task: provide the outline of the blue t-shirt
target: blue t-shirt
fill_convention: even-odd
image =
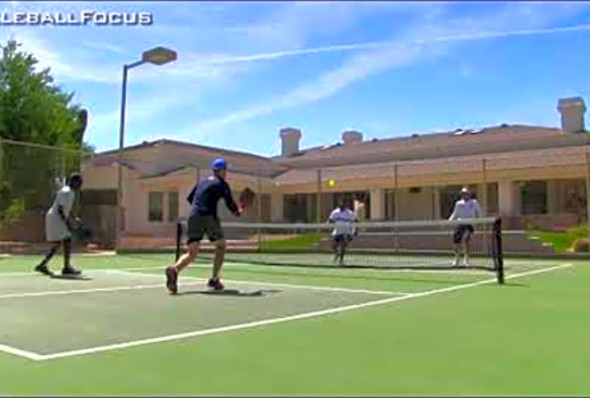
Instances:
[[[239,215],[238,208],[233,199],[230,187],[225,180],[213,176],[197,184],[191,191],[187,198],[188,202],[191,204],[190,217],[195,216],[212,216],[217,217],[217,209],[218,201],[223,198],[228,209],[235,215]]]

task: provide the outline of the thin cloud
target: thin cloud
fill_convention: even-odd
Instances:
[[[113,44],[105,43],[98,43],[93,41],[91,42],[87,42],[83,44],[84,46],[85,47],[93,50],[97,50],[103,52],[109,52],[119,54],[124,54],[125,50],[121,47]]]
[[[425,44],[466,41],[474,41],[488,39],[507,38],[511,37],[555,34],[590,30],[590,24],[583,24],[574,26],[555,28],[517,30],[513,31],[472,33],[457,35],[452,35],[428,39],[418,39],[408,42],[402,43],[398,41],[384,41],[339,45],[325,46],[321,47],[282,51],[241,56],[237,56],[214,59],[198,62],[203,65],[211,65],[226,64],[267,60],[273,60],[288,57],[315,54],[362,50],[397,46],[404,44]]]
[[[183,95],[176,92],[161,93],[156,96],[141,100],[129,100],[127,104],[126,121],[135,124],[148,122],[158,117],[162,112],[174,107],[182,105],[190,101],[195,102],[199,97],[197,93],[192,91]],[[118,128],[120,119],[120,104],[116,103],[112,111],[97,114],[89,119],[89,130],[100,132],[104,129],[111,130]]]
[[[326,98],[356,82],[387,69],[409,65],[431,55],[436,55],[438,51],[446,51],[445,47],[434,49],[433,44],[451,44],[464,41],[471,41],[510,37],[585,31],[590,29],[590,25],[577,25],[563,28],[525,29],[496,32],[474,32],[462,34],[452,34],[434,35],[430,38],[424,38],[401,41],[392,41],[341,46],[334,46],[311,49],[294,52],[285,52],[263,55],[274,59],[286,56],[306,54],[314,52],[342,51],[343,47],[347,49],[363,49],[376,48],[376,50],[367,52],[356,56],[339,68],[324,74],[315,80],[297,87],[285,95],[267,103],[251,107],[217,118],[201,122],[192,127],[191,131],[200,131],[217,130],[227,125],[249,120],[278,111],[299,106]]]

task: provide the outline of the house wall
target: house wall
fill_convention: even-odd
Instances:
[[[413,220],[423,220],[434,219],[434,209],[435,205],[434,200],[434,191],[432,187],[412,187],[419,189],[419,192],[411,192],[411,188],[405,188],[397,190],[398,196],[397,202],[398,220],[400,221]]]
[[[571,215],[577,212],[579,218],[585,215],[585,208],[568,206],[568,192],[574,190],[585,195],[586,164],[579,160],[586,149],[581,147],[489,155],[483,171],[482,158],[439,159],[397,164],[374,164],[324,169],[320,174],[315,170],[291,170],[274,179],[264,176],[227,173],[236,197],[245,186],[265,194],[265,204],[260,207],[256,204],[240,221],[255,221],[262,215],[271,221],[284,221],[285,194],[308,194],[310,214],[317,210],[317,192],[322,191],[321,218],[333,208],[332,195],[342,192],[367,192],[371,200],[367,207],[372,219],[393,219],[392,202],[395,195],[384,193],[394,190],[397,197],[397,220],[439,219],[446,212],[441,207],[445,187],[469,185],[474,189],[488,216],[519,217],[522,212],[522,185],[528,181],[547,180],[547,216]],[[179,191],[179,212],[182,217],[189,210],[185,199],[198,177],[202,179],[211,174],[208,168],[184,169],[159,176],[153,173],[162,173],[190,158],[191,152],[177,149],[171,152],[158,147],[142,149],[125,159],[132,159],[141,170],[134,171],[124,167],[124,184],[125,232],[132,234],[173,234],[174,223],[167,221],[168,195],[164,199],[164,223],[148,222],[148,195],[150,191]],[[85,167],[83,172],[88,189],[116,189],[116,166]],[[240,165],[237,169],[263,174],[260,160],[247,158],[229,159],[230,164]],[[222,218],[234,220],[221,202],[219,211]],[[420,192],[411,193],[409,188],[420,188]],[[488,184],[484,194],[484,183]],[[334,179],[334,184],[327,183]]]

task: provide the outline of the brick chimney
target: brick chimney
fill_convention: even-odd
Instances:
[[[349,145],[355,143],[359,143],[363,141],[363,134],[355,130],[350,129],[345,131],[342,134],[342,140],[344,144],[345,145]]]
[[[584,118],[586,107],[583,98],[579,97],[575,97],[571,98],[566,98],[558,100],[558,106],[557,108],[561,115],[561,130],[565,133],[581,133],[585,131]]]
[[[301,130],[294,128],[289,127],[287,128],[283,128],[280,130],[281,148],[281,155],[285,157],[292,156],[299,152],[300,148],[299,149],[300,142],[302,135]]]

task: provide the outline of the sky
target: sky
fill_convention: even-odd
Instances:
[[[303,130],[302,147],[336,144],[344,130],[353,129],[363,132],[365,139],[382,138],[498,125],[503,123],[559,126],[558,98],[580,96],[590,102],[590,2],[145,2],[10,2],[0,4],[0,11],[11,13],[23,11],[77,13],[83,10],[153,13],[152,26],[0,26],[0,43],[14,38],[39,60],[39,67],[49,67],[58,84],[66,91],[75,93],[74,101],[90,111],[86,140],[100,151],[118,148],[122,65],[137,61],[145,50],[158,46],[172,48],[179,54],[176,62],[160,66],[145,64],[129,71],[125,145],[165,138],[265,155],[277,155],[280,151],[279,129],[290,126]]]

